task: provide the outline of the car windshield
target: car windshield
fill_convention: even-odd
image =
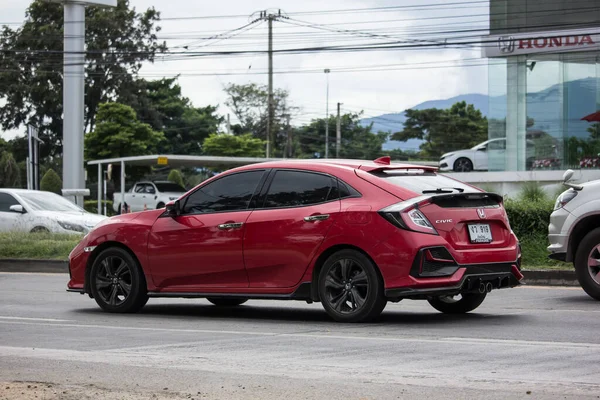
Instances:
[[[161,192],[182,192],[182,193],[186,191],[184,188],[177,184],[168,182],[156,182],[155,185],[156,186],[158,191]]]
[[[442,175],[428,172],[420,173],[416,173],[411,171],[407,172],[393,171],[386,171],[375,174],[377,176],[384,179],[389,182],[400,187],[410,190],[416,193],[422,193],[425,191],[435,191],[438,189],[446,189],[452,191],[451,188],[458,193],[461,188],[465,192],[479,192],[472,187],[461,182]]]
[[[83,212],[84,210],[68,200],[56,194],[47,192],[28,192],[26,193],[19,193],[19,195],[27,204],[32,209],[38,211],[48,211],[71,212]]]

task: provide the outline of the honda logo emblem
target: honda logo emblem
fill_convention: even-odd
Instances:
[[[483,209],[478,209],[477,211],[479,216],[481,219],[485,219],[486,217],[485,210]]]
[[[514,37],[510,36],[503,36],[498,39],[498,47],[501,52],[502,53],[506,54],[513,53],[515,49],[515,42]]]

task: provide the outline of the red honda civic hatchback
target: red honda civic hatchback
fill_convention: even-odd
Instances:
[[[102,222],[78,244],[69,257],[69,291],[89,294],[104,311],[128,313],[140,310],[151,297],[205,298],[216,306],[238,306],[250,299],[297,300],[321,303],[329,315],[337,321],[353,322],[373,319],[381,313],[388,301],[397,302],[403,299],[425,299],[437,310],[447,313],[464,313],[476,309],[491,290],[518,286],[523,276],[520,271],[520,245],[511,228],[500,196],[436,173],[436,168],[390,163],[389,157],[373,161],[337,160],[296,160],[260,163],[233,169],[209,179],[162,209],[116,216]]]

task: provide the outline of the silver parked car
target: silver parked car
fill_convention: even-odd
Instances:
[[[573,263],[579,283],[588,295],[600,301],[600,180],[579,184],[570,183],[574,172],[570,169],[564,173],[563,182],[569,189],[564,192],[557,198],[553,212],[550,217],[549,232],[548,236],[550,245],[547,249],[551,252],[550,258]]]
[[[0,232],[46,232],[72,234],[85,234],[107,217],[88,212],[61,196],[50,192],[19,189],[0,189]]]

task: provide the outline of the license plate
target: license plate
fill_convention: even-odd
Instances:
[[[489,224],[472,224],[468,226],[470,241],[473,243],[488,243],[492,242],[492,235],[491,230]]]

